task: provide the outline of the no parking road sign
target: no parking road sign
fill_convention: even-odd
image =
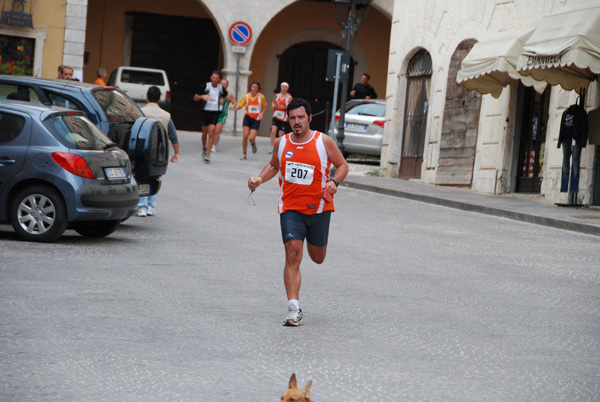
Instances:
[[[229,30],[229,36],[230,42],[234,45],[231,52],[236,53],[237,58],[235,92],[235,98],[238,99],[239,87],[240,65],[240,58],[242,53],[245,53],[245,46],[252,40],[252,30],[248,24],[242,21],[239,21],[232,24]],[[234,120],[233,135],[235,136],[237,132],[237,113],[234,113]]]
[[[252,38],[252,31],[250,27],[246,22],[239,21],[233,24],[232,24],[229,30],[229,38],[232,44],[239,46],[244,46],[248,44]]]

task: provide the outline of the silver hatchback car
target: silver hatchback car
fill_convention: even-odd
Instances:
[[[381,152],[385,120],[386,106],[386,100],[366,99],[351,100],[346,103],[345,114],[345,137],[343,141],[344,149],[344,156],[347,157],[351,154],[362,154],[380,156]],[[337,126],[329,130],[329,134],[337,143]],[[336,125],[339,121],[340,111],[338,110],[335,117]]]

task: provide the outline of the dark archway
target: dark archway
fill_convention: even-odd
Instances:
[[[173,121],[178,129],[187,130],[200,130],[199,104],[192,100],[194,94],[202,88],[209,79],[211,72],[218,68],[221,43],[219,34],[212,19],[184,17],[138,12],[126,13],[132,20],[131,66],[157,68],[166,70],[170,82],[172,101],[171,111]]]
[[[334,94],[334,83],[326,81],[328,49],[341,49],[340,47],[328,42],[312,41],[310,42],[303,42],[292,46],[279,56],[278,83],[285,81],[290,84],[290,93],[296,98],[304,98],[310,103],[314,117],[310,127],[315,130],[324,131],[326,123],[325,113],[317,114],[325,110],[327,102],[332,103]],[[354,73],[354,63],[351,59],[349,76],[351,81]],[[339,91],[338,106],[341,98],[341,84]],[[347,87],[352,89],[352,80]]]

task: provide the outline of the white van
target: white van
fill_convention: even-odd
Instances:
[[[148,89],[152,86],[157,86],[161,91],[161,96],[159,104],[165,110],[170,111],[171,99],[170,87],[166,72],[164,70],[140,67],[121,66],[114,70],[111,74],[107,85],[117,87],[123,91],[141,107],[146,104],[146,96]]]

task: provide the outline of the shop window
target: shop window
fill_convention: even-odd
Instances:
[[[15,36],[4,35],[0,35],[0,74],[21,75],[33,76],[33,59],[35,47],[35,39]]]

